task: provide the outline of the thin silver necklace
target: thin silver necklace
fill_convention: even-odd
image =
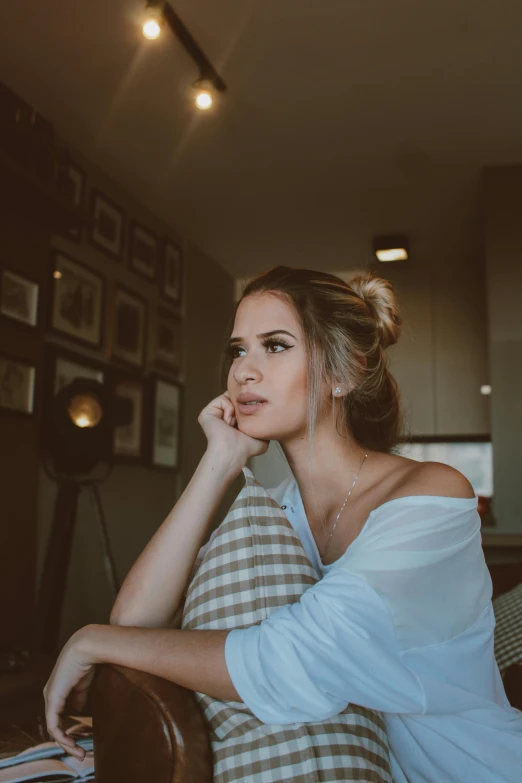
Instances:
[[[321,557],[322,562],[325,556],[333,534],[337,525],[337,523],[346,503],[352,492],[361,471],[363,465],[368,455],[367,452],[363,458],[360,465],[359,469],[348,494],[338,514],[331,532],[323,554]]]

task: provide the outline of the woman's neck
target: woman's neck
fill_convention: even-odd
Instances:
[[[360,473],[351,494],[355,497],[375,480],[376,462],[380,462],[378,453],[364,448],[352,437],[340,438],[327,437],[325,433],[316,432],[312,461],[309,466],[308,441],[302,438],[294,444],[281,443],[291,470],[296,480],[311,524],[316,520],[329,520],[333,514],[337,514],[348,493],[357,474]],[[364,459],[365,453],[369,456]]]

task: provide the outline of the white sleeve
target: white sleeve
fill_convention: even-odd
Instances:
[[[491,585],[480,541],[480,520],[474,499],[411,499],[385,505],[373,515],[367,530],[352,543],[339,564],[303,594],[298,602],[283,606],[257,625],[230,631],[225,642],[225,655],[228,672],[241,699],[259,719],[267,723],[312,722],[334,716],[351,703],[389,713],[417,714],[468,709],[476,701],[467,685],[471,662],[485,656],[490,643]]]
[[[386,602],[363,578],[341,569],[333,569],[314,585],[306,590],[298,602],[283,606],[259,624],[229,632],[225,645],[226,664],[233,683],[242,700],[259,719],[266,723],[314,722],[329,718],[344,710],[349,703],[387,712],[423,714],[426,708],[424,689],[416,674],[403,663],[395,632],[393,618]]]

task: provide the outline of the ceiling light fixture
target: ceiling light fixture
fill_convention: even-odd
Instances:
[[[142,28],[145,36],[145,25],[150,22],[152,32],[156,29],[152,23],[155,22],[158,30],[157,37],[163,21],[166,23],[195,63],[199,70],[199,78],[194,85],[196,92],[195,103],[199,109],[208,110],[213,104],[215,91],[222,92],[226,90],[226,84],[210,62],[185,25],[169,3],[162,0],[148,0],[146,6],[147,20]]]
[[[158,4],[149,4],[147,6],[142,29],[143,36],[150,40],[154,40],[158,38],[161,32],[161,28],[163,23],[163,17],[160,5]]]
[[[374,252],[380,262],[389,262],[403,260],[407,260],[409,256],[409,242],[408,237],[396,235],[388,235],[384,236],[378,236],[374,238]]]
[[[158,38],[161,31],[161,27],[160,20],[149,15],[145,21],[142,28],[143,35],[149,40],[154,40]]]
[[[212,84],[207,80],[199,79],[193,85],[196,92],[195,103],[198,108],[204,111],[210,109],[213,104],[213,93]]]

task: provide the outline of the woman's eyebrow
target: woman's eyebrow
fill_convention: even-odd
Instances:
[[[275,334],[279,334],[283,333],[288,335],[294,339],[296,339],[294,335],[288,331],[283,329],[274,330],[262,333],[256,335],[258,339],[265,338],[271,336]],[[229,345],[239,342],[243,342],[245,338],[239,337],[232,337],[228,342]]]

